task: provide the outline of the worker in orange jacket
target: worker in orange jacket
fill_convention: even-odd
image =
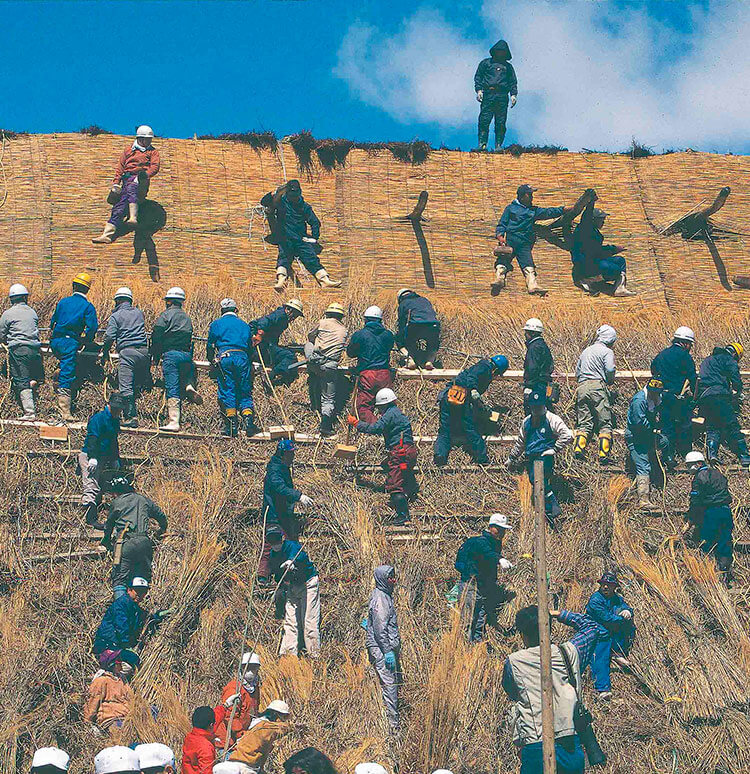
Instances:
[[[286,702],[279,700],[273,700],[259,717],[253,720],[249,728],[240,738],[234,751],[230,756],[230,761],[244,764],[259,774],[263,772],[263,768],[268,757],[271,753],[277,740],[284,736],[289,730],[288,718],[290,713],[289,707]]]
[[[139,202],[146,198],[151,180],[160,170],[160,158],[158,150],[152,144],[154,133],[150,126],[143,125],[138,127],[135,139],[131,147],[125,150],[119,159],[108,201],[113,205],[110,217],[101,235],[92,239],[93,244],[111,244],[117,229],[122,225],[127,212],[128,218],[128,225],[132,230],[137,227]]]
[[[216,739],[217,749],[223,749],[226,740],[228,718],[234,705],[238,705],[232,722],[231,739],[233,744],[248,729],[253,719],[258,716],[260,693],[260,689],[262,681],[259,673],[261,661],[257,653],[247,652],[243,654],[241,665],[241,678],[234,677],[227,683],[222,692],[221,703],[215,710],[215,721],[214,732]]]
[[[202,706],[195,709],[192,716],[193,729],[186,735],[183,743],[182,774],[212,774],[213,766],[216,759],[216,751],[214,745],[213,727],[215,722],[214,710],[208,706]]]

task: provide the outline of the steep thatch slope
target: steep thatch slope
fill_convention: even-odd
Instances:
[[[222,266],[238,280],[267,286],[274,280],[275,248],[263,245],[263,221],[251,213],[261,196],[286,178],[302,177],[307,198],[323,220],[324,263],[351,287],[394,288],[407,284],[444,296],[487,297],[494,226],[521,181],[538,186],[537,204],[571,203],[588,185],[598,189],[601,206],[611,213],[606,229],[614,242],[627,244],[631,285],[640,292],[637,298],[613,301],[605,297],[592,301],[599,309],[682,311],[701,303],[728,309],[743,304],[745,297],[726,280],[748,272],[749,158],[690,152],[638,159],[611,154],[499,155],[434,150],[420,166],[397,161],[389,150],[350,150],[344,164],[326,172],[314,156],[310,174],[300,171],[292,145],[281,141],[275,153],[230,140],[158,140],[163,169],[152,185],[150,199],[165,210],[166,224],[155,236],[155,251],[164,287],[195,276],[209,281]],[[28,135],[4,141],[0,182],[0,277],[8,282],[36,276],[48,284],[81,268],[114,269],[117,279],[132,277],[133,236],[123,236],[113,247],[93,247],[90,242],[108,216],[105,198],[117,157],[130,140],[112,135]],[[571,285],[569,255],[543,237],[537,244],[537,257],[544,283],[554,292],[539,307],[547,309],[562,301],[584,307],[593,303]],[[733,189],[727,205],[714,219],[729,233],[715,233],[713,241],[685,241],[680,235],[660,236],[658,232],[727,185]],[[428,190],[427,222],[416,229],[406,220],[421,190]],[[508,290],[488,303],[497,306],[524,295],[517,271]],[[145,255],[136,271],[147,275]],[[307,276],[304,287],[315,285]]]
[[[355,472],[331,460],[332,442],[304,447],[297,456],[296,480],[316,501],[304,541],[321,572],[324,650],[319,662],[276,661],[279,628],[265,600],[252,599],[247,646],[258,643],[264,657],[264,698],[285,697],[293,707],[295,728],[269,770],[279,772],[278,760],[308,743],[321,747],[349,774],[359,760],[378,759],[405,772],[425,773],[440,765],[465,774],[516,770],[500,683],[502,658],[519,643],[510,627],[515,609],[534,600],[530,485],[495,469],[434,469],[429,448],[421,449],[419,476],[423,491],[414,507],[418,528],[436,527],[439,541],[397,543],[384,533],[379,520],[387,511],[378,471]],[[153,606],[176,608],[175,616],[145,648],[147,667],[138,679],[139,702],[132,721],[108,740],[94,739],[80,717],[83,694],[95,667],[89,652],[92,635],[110,597],[107,561],[72,559],[59,563],[28,563],[26,556],[91,548],[85,537],[67,537],[83,528],[80,510],[69,500],[79,492],[74,456],[84,437],[74,430],[68,444],[53,449],[30,430],[7,427],[0,429],[0,639],[0,771],[4,774],[26,772],[33,747],[57,741],[74,755],[74,774],[90,771],[93,754],[107,743],[160,740],[179,748],[193,706],[216,702],[238,656],[259,549],[259,504],[263,472],[271,447],[241,440],[179,440],[128,434],[121,445],[136,471],[138,486],[166,507],[171,533],[157,553]],[[561,605],[580,610],[603,568],[619,568],[639,625],[635,675],[615,674],[613,703],[597,706],[585,683],[610,762],[607,772],[745,772],[750,769],[748,627],[749,562],[745,553],[737,555],[735,588],[727,594],[708,564],[677,538],[690,480],[682,474],[669,481],[662,517],[636,515],[627,478],[566,459],[559,461],[564,515],[559,531],[549,536],[551,586]],[[518,525],[506,547],[516,566],[505,579],[515,596],[503,611],[489,649],[464,645],[443,596],[455,580],[453,561],[459,542],[496,509],[512,514]],[[507,351],[514,367],[521,365],[520,323],[533,312],[544,317],[559,369],[568,371],[600,320],[600,307],[576,312],[524,301],[512,309],[463,311],[461,302],[439,299],[437,305],[446,332],[444,345],[458,352]],[[359,623],[369,591],[373,566],[394,561],[402,581],[397,597],[405,646],[405,736],[400,745],[389,742],[374,677],[368,673]],[[623,318],[616,352],[622,367],[645,368],[676,323],[671,316],[644,313]],[[224,277],[209,287],[199,277],[185,283],[198,334],[205,331],[221,294],[234,295],[248,318],[268,308],[271,293],[261,295]],[[699,357],[708,353],[714,341],[750,338],[748,315],[695,310],[684,320],[699,331]],[[437,383],[404,382],[396,388],[420,435],[435,433]],[[304,380],[279,392],[286,412],[301,431],[313,431],[317,422],[308,409]],[[393,325],[393,294],[361,287],[341,294],[355,327],[367,302],[380,301]],[[202,380],[207,405],[186,410],[187,431],[216,433],[212,384]],[[520,420],[519,387],[501,382],[491,388],[490,401],[509,407],[504,430],[512,433]],[[733,475],[737,540],[749,541],[747,479]],[[150,322],[161,307],[159,287],[128,276]],[[332,295],[314,295],[305,321],[296,324],[293,338],[300,341]],[[119,276],[98,281],[92,295],[104,319]],[[156,426],[164,401],[157,390],[140,401],[145,425]],[[86,385],[77,408],[82,418],[101,405],[102,386]],[[282,420],[280,406],[256,388],[260,414],[265,426]],[[66,282],[33,297],[45,323]],[[357,464],[377,463],[381,454],[378,440],[361,441]],[[564,385],[559,411],[573,424],[571,385]],[[43,416],[53,417],[51,387],[47,383],[40,398]],[[0,411],[5,418],[16,413],[6,393]],[[624,388],[618,413],[621,418],[634,386]],[[459,367],[467,358],[448,353],[446,363]],[[492,465],[502,462],[504,451],[491,447]],[[451,461],[463,466],[469,460],[457,449]],[[619,443],[617,469],[625,456]]]

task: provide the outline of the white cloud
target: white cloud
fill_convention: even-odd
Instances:
[[[473,71],[489,45],[501,36],[509,40],[519,80],[519,100],[510,121],[525,143],[558,143],[571,148],[625,148],[633,137],[658,148],[683,147],[724,150],[748,150],[750,122],[750,2],[718,2],[692,8],[692,25],[682,32],[654,20],[643,7],[628,5],[617,8],[606,2],[531,2],[519,0],[485,0],[481,15],[488,33],[484,41],[470,39],[435,11],[418,10],[394,36],[385,36],[375,28],[358,25],[350,28],[340,48],[336,72],[365,103],[381,108],[401,122],[433,122],[450,129],[475,123],[477,110],[472,87]]]

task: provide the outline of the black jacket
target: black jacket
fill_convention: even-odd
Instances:
[[[730,397],[735,393],[741,396],[743,386],[737,361],[727,350],[721,347],[716,347],[713,351],[712,355],[703,360],[699,371],[700,388],[699,400],[707,397],[722,396]]]
[[[729,492],[727,478],[718,470],[707,465],[698,470],[694,477],[690,495],[690,509],[691,513],[701,514],[705,508],[731,505],[732,498]]]
[[[497,579],[497,568],[502,552],[502,540],[496,539],[487,531],[483,531],[481,535],[469,538],[461,545],[458,551],[455,563],[455,567],[460,574],[461,581],[466,582],[475,577],[479,590],[496,585]]]
[[[421,296],[411,290],[401,296],[398,303],[398,327],[396,339],[398,346],[405,346],[405,341],[407,326],[411,323],[437,323],[437,319],[434,308],[430,301],[425,297]]]
[[[279,523],[280,519],[294,518],[294,507],[301,497],[301,492],[293,487],[291,469],[282,459],[281,452],[275,452],[268,463],[264,482],[263,497],[263,508],[268,523]]]
[[[685,381],[689,381],[691,390],[695,390],[696,376],[695,363],[689,352],[678,344],[673,344],[660,352],[653,360],[651,366],[652,376],[662,380],[666,392],[678,395],[682,392]]]
[[[151,352],[154,362],[158,363],[164,353],[173,350],[188,352],[193,352],[192,344],[193,326],[190,318],[180,306],[173,305],[161,313],[154,324],[151,340]]]
[[[368,320],[363,328],[353,334],[347,348],[347,355],[351,358],[357,358],[356,371],[359,373],[366,370],[382,370],[390,368],[390,353],[393,348],[395,339],[391,331],[385,328],[379,320]]]
[[[526,343],[526,353],[524,363],[524,385],[531,387],[542,384],[547,385],[551,380],[551,375],[554,368],[554,361],[550,350],[547,344],[540,334]]]
[[[505,40],[499,40],[490,50],[491,56],[481,61],[475,73],[474,82],[475,91],[485,91],[495,93],[501,93],[513,95],[517,95],[517,79],[515,71],[509,60],[512,58],[508,45]]]

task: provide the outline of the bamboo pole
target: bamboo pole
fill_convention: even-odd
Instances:
[[[556,774],[556,762],[554,732],[554,719],[553,690],[551,668],[551,646],[546,554],[546,526],[544,464],[542,460],[534,460],[535,562],[537,589],[540,653],[540,667],[542,706],[542,731],[544,774]]]

